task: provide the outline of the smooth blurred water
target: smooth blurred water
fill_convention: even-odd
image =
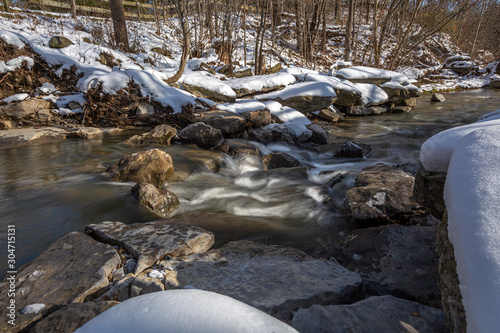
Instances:
[[[333,159],[330,154],[320,154],[276,144],[267,146],[257,145],[263,152],[287,151],[309,168],[300,168],[287,172],[266,172],[259,169],[260,160],[249,157],[236,161],[224,155],[221,172],[215,174],[203,168],[196,158],[207,154],[203,150],[189,146],[173,146],[160,148],[172,155],[176,170],[194,173],[184,181],[168,184],[166,188],[179,195],[181,206],[171,220],[199,225],[215,233],[217,247],[231,240],[251,239],[308,249],[321,246],[341,236],[351,227],[343,209],[344,193],[352,184],[357,171],[368,165],[380,162],[395,164],[418,161],[420,145],[430,136],[445,129],[475,121],[478,116],[500,108],[500,90],[474,90],[444,94],[447,100],[443,103],[431,103],[428,95],[418,99],[418,105],[411,113],[383,115],[348,119],[338,126],[346,131],[333,138],[334,142],[353,141],[372,145],[372,155],[366,159]],[[127,146],[120,144],[130,133],[94,140],[69,139],[58,143],[27,146],[0,151],[0,241],[3,250],[0,254],[0,279],[5,275],[7,253],[6,249],[7,225],[16,225],[17,240],[16,249],[18,267],[37,256],[51,243],[71,231],[83,231],[86,225],[108,220],[135,223],[159,219],[139,206],[130,193],[132,183],[109,182],[102,174],[106,168],[126,154],[147,149]],[[343,181],[331,188],[324,176],[318,174],[325,170],[336,170],[345,175]]]

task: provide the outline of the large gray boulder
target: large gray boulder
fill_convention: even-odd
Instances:
[[[108,168],[106,172],[111,179],[117,181],[133,181],[137,183],[150,183],[160,188],[173,173],[174,172],[174,168],[171,156],[163,151],[156,149],[152,149],[145,151],[136,153],[125,156],[116,163]]]
[[[354,188],[349,189],[346,193],[348,209],[359,226],[362,227],[394,223],[400,223],[404,224],[408,218],[413,212],[422,208],[420,204],[413,199],[413,193],[414,177],[400,169],[382,164],[379,164],[363,168],[356,178]]]
[[[341,262],[343,266],[350,270],[360,273],[366,286],[368,294],[377,295],[391,295],[407,299],[431,306],[440,307],[441,297],[438,285],[438,255],[435,249],[436,241],[437,226],[413,226],[391,225],[387,226],[356,230],[344,240],[341,250],[344,258]]]
[[[178,136],[183,142],[195,144],[201,148],[206,149],[213,149],[219,146],[223,143],[224,139],[222,131],[202,122],[197,122],[186,127],[181,131],[179,132]]]
[[[172,256],[178,256],[207,251],[214,243],[214,239],[213,234],[201,228],[196,226],[174,223],[164,220],[151,222],[131,224],[127,225],[120,222],[105,222],[98,224],[93,224],[86,226],[85,232],[89,235],[102,242],[122,247],[137,260],[137,264],[134,273],[137,274],[152,266],[157,261],[167,255]]]
[[[71,232],[54,243],[39,256],[29,263],[18,269],[15,282],[16,296],[16,309],[20,310],[29,305],[38,303],[45,304],[44,310],[48,309],[53,305],[67,305],[73,302],[84,302],[87,297],[91,297],[109,285],[108,275],[121,264],[120,256],[112,246],[98,242],[80,232]],[[16,327],[8,326],[4,319],[0,324],[0,330],[4,331],[8,327],[7,331],[19,330],[36,320],[42,315],[43,311],[37,314],[31,314],[17,315],[16,322]],[[0,303],[5,304],[9,303],[8,292],[10,285],[10,280],[0,283]],[[5,320],[7,307],[3,305],[0,309],[0,314]]]
[[[214,116],[203,120],[204,123],[213,127],[220,130],[224,135],[228,135],[232,137],[237,135],[245,130],[246,120],[245,118],[237,115],[230,116]]]
[[[301,309],[296,312],[291,325],[302,333],[343,333],[347,332],[354,333],[403,332],[410,332],[443,333],[447,332],[443,314],[441,310],[391,296],[382,296],[380,297],[371,297],[365,300],[349,305],[335,305],[323,306],[315,305],[307,309]]]
[[[305,142],[311,138],[314,133],[304,125],[297,123],[286,123],[284,124],[271,124],[264,127],[259,128],[251,132],[250,138],[263,143],[268,144],[272,142],[280,142],[292,145],[297,145]]]
[[[184,288],[188,286],[218,293],[229,296],[262,310],[278,318],[287,320],[291,319],[291,312],[300,307],[308,307],[314,304],[335,304],[350,303],[363,298],[364,292],[360,276],[356,273],[349,271],[334,261],[315,259],[296,249],[245,241],[239,241],[230,243],[219,249],[210,251],[204,254],[190,256],[161,262],[162,267],[166,267],[166,288]]]
[[[0,131],[0,148],[5,148],[16,147],[28,144],[39,143],[55,142],[60,141],[65,139],[69,133],[69,131],[65,129],[57,127],[47,126],[40,128],[33,128],[11,129],[7,131]]]
[[[279,168],[288,168],[297,167],[301,165],[299,161],[295,158],[287,153],[282,152],[280,153],[271,153],[266,155],[262,158],[264,169],[267,170]]]
[[[141,204],[145,206],[156,214],[162,217],[166,217],[174,210],[179,207],[179,200],[175,194],[169,191],[161,191],[157,189],[154,185],[147,183],[139,183],[134,186],[131,191],[138,199]]]

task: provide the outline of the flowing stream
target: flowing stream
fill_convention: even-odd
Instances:
[[[191,146],[175,145],[161,148],[172,156],[176,170],[192,173],[186,180],[167,184],[166,188],[178,195],[182,206],[174,213],[173,220],[199,225],[214,232],[217,247],[231,240],[248,239],[297,247],[311,252],[333,240],[343,237],[350,228],[350,222],[344,211],[344,192],[352,186],[357,172],[366,166],[381,162],[392,165],[418,162],[420,145],[430,136],[445,129],[473,122],[481,115],[500,108],[500,91],[483,89],[445,94],[446,103],[430,103],[430,94],[418,99],[418,104],[411,113],[393,114],[348,119],[337,126],[345,130],[332,138],[334,142],[353,141],[372,145],[372,153],[367,159],[335,159],[329,154],[322,154],[277,144],[267,146],[256,144],[262,153],[285,151],[299,159],[307,167],[296,168],[285,172],[263,171],[259,168],[259,160],[250,156],[236,160],[223,155],[222,167],[218,173],[210,172],[199,163],[199,158],[205,158],[207,152]],[[122,157],[139,149],[121,144],[131,133],[90,140],[69,139],[62,142],[0,150],[0,244],[6,244],[8,225],[16,225],[16,247],[17,267],[35,258],[51,243],[71,231],[83,231],[86,225],[108,220],[129,223],[152,221],[158,218],[140,206],[130,192],[133,183],[111,182],[101,175],[107,167]],[[0,254],[0,279],[5,276],[7,254],[6,245],[2,245],[4,255]],[[342,177],[340,182],[331,182]]]

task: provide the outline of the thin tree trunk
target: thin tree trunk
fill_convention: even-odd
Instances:
[[[11,3],[10,0],[3,0],[3,7],[5,12],[9,12],[11,11],[10,8]]]
[[[346,34],[345,43],[344,41],[345,47],[344,60],[346,61],[350,61],[350,57],[352,38],[352,25],[354,14],[354,0],[349,0],[349,7],[348,18],[346,26]]]
[[[477,41],[478,36],[481,26],[483,17],[487,2],[486,0],[482,0],[484,1],[483,4],[480,16],[474,38],[472,46],[470,53],[470,56],[473,57],[473,54],[475,50],[475,46]]]
[[[159,13],[158,4],[158,0],[154,0],[154,11],[156,23],[156,33],[159,37],[160,33],[160,24]],[[75,0],[71,0],[73,1]]]
[[[177,71],[175,75],[164,81],[167,83],[174,83],[178,81],[184,72],[187,61],[190,51],[190,42],[189,29],[187,25],[187,21],[186,18],[188,14],[187,11],[182,4],[182,0],[176,0],[175,2],[179,23],[180,21],[181,30],[183,37],[183,46],[182,53],[181,62]]]
[[[122,0],[110,0],[110,9],[113,23],[115,38],[115,42],[118,47],[127,53],[129,51],[129,47],[128,34],[126,25],[125,14]]]
[[[244,36],[243,40],[244,46],[244,65],[246,68],[247,64],[247,46],[246,31],[247,33],[246,24],[246,20],[247,6],[247,2],[248,1],[244,0],[243,19],[243,28]]]
[[[71,7],[71,11],[73,19],[77,20],[76,9],[76,2],[75,0],[71,0],[70,3]],[[6,0],[4,0],[4,3],[8,1]]]

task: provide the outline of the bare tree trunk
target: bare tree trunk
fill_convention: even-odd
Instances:
[[[210,2],[210,0],[206,0],[206,18],[207,28],[209,32],[209,37],[210,41],[213,39],[214,35],[213,23],[212,18],[212,6]]]
[[[346,25],[346,32],[345,43],[344,41],[345,47],[344,60],[346,61],[350,61],[351,46],[352,40],[352,27],[354,15],[354,0],[349,0],[349,8],[348,19]]]
[[[390,21],[393,14],[396,8],[401,4],[402,0],[392,0],[389,9],[385,18],[381,26],[381,31],[379,39],[377,43],[377,47],[375,50],[375,67],[380,68],[381,54],[384,41]]]
[[[128,34],[126,24],[124,9],[122,0],[110,0],[110,9],[113,23],[115,38],[115,42],[118,47],[127,53],[129,51],[129,47]]]
[[[482,7],[480,16],[475,34],[472,46],[470,53],[470,56],[473,57],[473,54],[475,50],[475,47],[480,29],[481,27],[483,17],[487,2],[488,1],[484,0],[483,5]]]
[[[341,14],[341,0],[335,0],[335,4],[334,15],[335,20],[337,23],[338,24],[340,20]]]
[[[158,0],[154,0],[154,10],[156,25],[156,34],[159,35],[160,35],[160,22],[159,15]],[[75,0],[71,0],[73,1]]]
[[[10,9],[11,1],[9,0],[3,0],[3,7],[5,12],[9,12],[11,11]]]
[[[247,5],[247,1],[245,0],[244,0],[243,7],[244,5],[243,14],[243,28],[244,36],[243,40],[244,46],[244,65],[246,68],[247,64],[247,46],[246,31],[247,33],[246,24]]]
[[[75,0],[71,0],[70,3],[71,7],[71,11],[73,19],[75,19],[75,21],[77,17],[76,12],[76,2]],[[6,0],[4,0],[4,3],[8,1]]]
[[[303,43],[301,36],[302,32],[302,28],[300,10],[300,6],[299,1],[301,0],[295,0],[294,3],[295,18],[296,24],[296,28],[295,26],[297,48],[300,54],[301,53],[302,55],[302,41]]]
[[[187,3],[185,8],[182,2],[185,1],[187,2],[189,0],[175,0],[176,11],[178,16],[178,20],[179,20],[183,37],[183,45],[181,61],[178,69],[175,75],[164,81],[167,83],[174,83],[178,81],[184,72],[187,61],[190,51],[190,41],[189,30],[186,19],[188,15],[187,10]]]

